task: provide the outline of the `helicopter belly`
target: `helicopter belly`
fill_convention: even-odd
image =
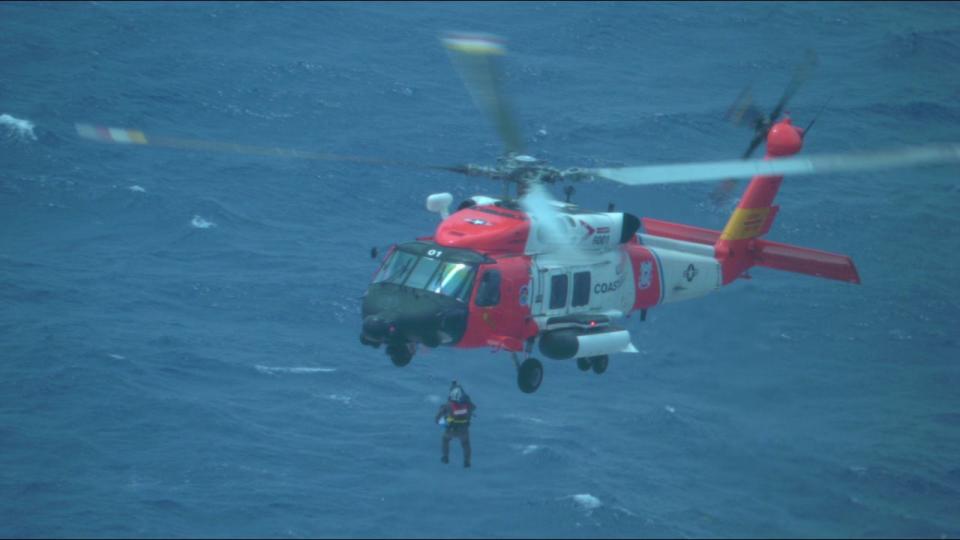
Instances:
[[[648,247],[658,262],[659,272],[662,277],[662,298],[661,302],[665,303],[685,300],[699,297],[719,289],[722,283],[722,276],[720,264],[717,260],[711,257],[677,251],[669,249]]]

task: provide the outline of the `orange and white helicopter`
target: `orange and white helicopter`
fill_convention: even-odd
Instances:
[[[446,34],[442,40],[477,105],[491,117],[507,149],[495,166],[465,165],[427,167],[473,176],[487,176],[515,187],[516,197],[472,196],[451,211],[453,198],[448,192],[428,196],[426,207],[443,218],[433,235],[393,246],[385,256],[362,300],[362,344],[383,347],[395,366],[407,366],[419,346],[490,347],[511,352],[517,368],[517,383],[524,393],[536,392],[543,379],[543,366],[533,353],[556,360],[575,359],[580,370],[604,373],[611,354],[636,353],[630,333],[617,322],[637,311],[643,321],[650,307],[701,297],[741,278],[752,267],[759,266],[859,284],[857,268],[847,256],[774,242],[761,238],[770,230],[779,209],[773,202],[784,176],[911,166],[960,161],[960,144],[932,145],[887,151],[798,157],[806,130],[778,117],[814,61],[809,55],[771,115],[762,114],[744,93],[731,111],[731,120],[754,127],[756,135],[741,160],[635,167],[558,169],[523,153],[522,139],[499,86],[497,58],[505,53],[504,40],[487,34]],[[561,202],[550,197],[545,185],[602,179],[633,185],[725,180],[753,176],[722,232],[625,213],[583,211],[569,202]],[[146,136],[142,131],[77,124],[80,136],[103,142],[215,150],[301,158],[403,165],[411,164],[355,157]],[[746,159],[765,140],[766,158]]]

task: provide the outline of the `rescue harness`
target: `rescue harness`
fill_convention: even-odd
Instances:
[[[468,403],[460,403],[453,401],[448,401],[451,413],[446,416],[446,422],[448,426],[459,426],[468,425],[470,421],[470,409]]]

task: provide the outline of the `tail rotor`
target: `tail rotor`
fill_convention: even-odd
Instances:
[[[750,159],[755,151],[766,138],[771,128],[776,122],[793,96],[810,76],[817,63],[817,56],[814,50],[807,49],[803,59],[796,67],[792,77],[779,101],[767,116],[755,103],[749,86],[743,90],[725,115],[725,119],[737,126],[752,128],[754,135],[741,159]],[[720,206],[727,202],[738,183],[736,179],[727,179],[718,184],[710,196],[716,206]]]

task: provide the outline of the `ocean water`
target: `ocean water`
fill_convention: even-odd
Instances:
[[[501,150],[494,131],[473,105],[437,39],[442,30],[489,31],[509,38],[505,80],[531,152],[560,166],[596,166],[733,158],[742,153],[752,134],[724,123],[722,114],[747,83],[765,106],[773,106],[806,48],[818,51],[820,64],[787,110],[803,126],[830,100],[806,141],[806,152],[867,150],[960,139],[960,3],[7,3],[0,8],[0,537],[960,537],[960,212],[959,168],[950,166],[785,179],[771,239],[853,256],[864,284],[857,286],[763,269],[709,297],[651,310],[647,322],[627,321],[640,354],[614,356],[605,375],[583,374],[570,362],[547,362],[544,385],[533,395],[519,393],[510,356],[485,350],[425,349],[402,370],[358,341],[360,299],[375,268],[369,248],[431,234],[438,220],[423,207],[430,193],[498,194],[499,184],[434,172],[345,163],[100,145],[76,138],[75,121],[143,129],[148,134],[304,149],[432,164],[492,162]],[[708,183],[637,189],[600,182],[577,187],[576,203],[602,209],[610,201],[635,214],[720,229],[731,209],[710,205]],[[465,471],[454,443],[451,466],[439,463],[440,430],[431,421],[451,379],[459,379],[479,407],[473,429],[474,467]]]

